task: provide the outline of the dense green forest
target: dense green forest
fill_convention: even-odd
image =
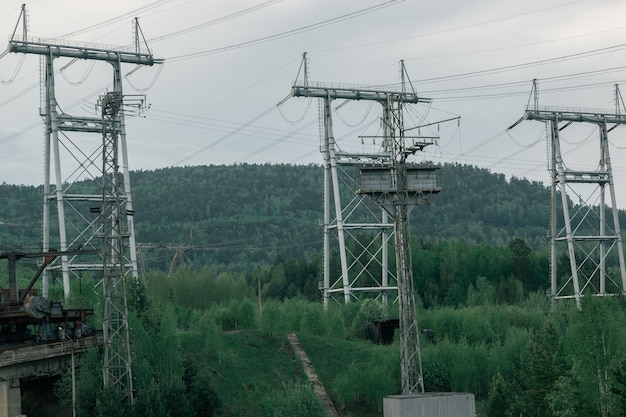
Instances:
[[[152,271],[169,271],[181,266],[193,270],[207,269],[218,274],[237,273],[249,277],[262,274],[265,295],[281,299],[302,296],[312,301],[319,298],[318,283],[321,279],[322,217],[322,167],[315,165],[242,165],[228,166],[197,166],[132,172],[135,225],[142,274]],[[494,301],[516,302],[533,292],[547,289],[548,257],[546,233],[549,223],[549,190],[542,184],[496,174],[473,166],[447,164],[441,167],[445,191],[436,197],[432,205],[418,206],[411,214],[412,251],[418,296],[426,308],[442,305],[459,306],[484,282],[494,286]],[[19,248],[39,247],[41,239],[41,195],[36,187],[2,184],[0,188],[0,247]],[[72,191],[94,187],[90,181],[74,184]],[[342,198],[346,201],[353,196],[354,190],[345,187]],[[338,269],[337,252],[331,254],[331,267]],[[342,175],[350,181],[356,173],[350,171]]]
[[[227,166],[196,166],[131,172],[137,242],[143,243],[178,244],[186,247],[188,261],[193,265],[247,263],[271,259],[278,254],[287,257],[320,251],[321,237],[322,201],[323,197],[322,168],[317,165],[298,166],[290,165],[242,165]],[[533,248],[546,246],[545,234],[549,221],[549,192],[542,184],[521,179],[505,177],[473,166],[447,164],[442,167],[444,191],[434,199],[434,204],[415,209],[412,216],[412,233],[417,239],[431,242],[462,237],[471,243],[505,245],[515,237],[523,238]],[[2,184],[0,188],[0,243],[5,246],[38,246],[41,239],[41,191],[38,187]],[[146,254],[147,267],[164,267],[172,250]],[[90,181],[73,185],[72,191],[88,189]],[[344,201],[352,197],[353,189],[343,191]]]
[[[262,165],[238,165],[172,168],[131,173],[137,242],[162,245],[141,251],[142,269],[139,282],[129,282],[133,368],[138,400],[133,410],[110,406],[115,393],[102,388],[100,353],[93,351],[81,359],[78,405],[79,416],[321,416],[320,408],[285,340],[286,332],[296,332],[342,416],[382,416],[382,396],[399,393],[399,345],[379,346],[364,340],[364,325],[374,319],[398,317],[397,307],[369,299],[323,309],[320,302],[322,227],[322,168],[318,166]],[[619,299],[584,300],[582,312],[565,302],[551,312],[545,292],[549,283],[549,252],[545,236],[549,223],[549,190],[542,184],[492,173],[476,167],[451,164],[443,165],[444,191],[431,205],[416,207],[410,216],[414,281],[420,327],[429,333],[421,342],[426,390],[474,392],[480,416],[531,416],[626,415],[626,312]],[[37,247],[40,241],[41,195],[36,187],[2,184],[0,188],[0,244],[5,248]],[[95,305],[97,328],[101,303],[96,294],[81,290],[65,303],[69,306]],[[60,398],[69,398],[70,376],[65,374],[55,387]],[[336,252],[331,255],[331,269],[339,267]],[[55,281],[50,293],[62,293]],[[80,284],[86,287],[90,277],[86,274]],[[184,256],[173,270],[177,256]]]

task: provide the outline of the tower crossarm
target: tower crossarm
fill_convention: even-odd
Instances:
[[[598,110],[566,108],[550,107],[542,107],[535,109],[527,108],[524,114],[524,118],[528,120],[547,121],[570,122],[579,122],[599,124],[626,124],[626,115],[620,114],[614,114]]]
[[[394,102],[413,103],[430,103],[432,99],[419,96],[413,92],[403,92],[381,91],[369,89],[327,86],[301,86],[293,85],[291,94],[295,97],[304,97],[355,100],[366,100],[386,103],[390,101]]]
[[[97,60],[109,62],[117,62],[151,66],[162,63],[163,59],[154,59],[153,54],[133,51],[126,51],[121,47],[111,47],[111,49],[100,48],[83,44],[73,43],[75,44],[57,42],[52,40],[47,40],[43,38],[36,38],[38,41],[31,41],[17,40],[13,39],[9,41],[9,52],[22,53],[50,56],[54,58],[63,57],[93,60]]]

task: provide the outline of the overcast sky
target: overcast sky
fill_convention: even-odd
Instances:
[[[477,165],[503,174],[547,182],[545,125],[527,120],[508,132],[507,128],[521,117],[531,97],[532,79],[537,79],[540,106],[600,108],[615,111],[615,84],[625,91],[626,65],[626,2],[618,0],[441,0],[437,2],[389,0],[132,0],[37,0],[27,2],[29,36],[111,45],[133,45],[132,20],[136,17],[155,57],[165,59],[163,66],[143,67],[126,77],[124,94],[145,94],[151,109],[127,122],[130,169],[155,169],[172,166],[245,163],[321,163],[317,101],[294,97],[277,106],[289,93],[301,65],[303,52],[309,53],[309,80],[333,84],[399,87],[401,59],[416,92],[433,99],[432,105],[411,106],[406,113],[406,127],[460,117],[460,121],[441,123],[419,133],[440,136],[438,145],[429,147],[419,159]],[[0,60],[0,147],[0,181],[13,184],[41,184],[43,176],[42,123],[39,114],[39,57],[9,54]],[[111,86],[111,69],[108,64],[79,61],[60,71],[69,59],[56,59],[58,104],[65,112],[76,116],[93,114],[98,96]],[[380,144],[370,137],[380,134],[380,106],[362,102],[336,103],[341,107],[334,114],[335,135],[340,149],[349,152],[375,151]],[[573,168],[593,169],[598,165],[597,133],[586,126],[563,130],[566,163]],[[626,127],[611,131],[611,149],[620,207],[626,207]],[[17,23],[22,1],[3,0],[0,6],[0,25],[8,39]],[[135,68],[129,64],[123,68],[125,75]]]

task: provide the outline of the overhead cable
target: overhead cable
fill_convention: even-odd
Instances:
[[[153,43],[179,36],[220,23],[248,14],[280,2],[284,0],[268,0],[266,2],[253,6],[247,8],[225,16],[199,24],[164,35],[149,39],[147,42]]]
[[[406,0],[390,0],[385,2],[336,17],[319,22],[283,32],[227,46],[167,58],[168,62],[173,62],[191,59],[226,51],[255,45],[287,37],[295,35],[327,26],[347,20],[397,4]]]

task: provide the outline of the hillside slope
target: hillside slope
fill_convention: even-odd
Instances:
[[[278,254],[284,257],[301,256],[319,252],[322,246],[323,170],[319,165],[298,166],[290,165],[254,165],[242,164],[229,166],[201,166],[166,168],[153,171],[137,171],[130,174],[133,191],[137,242],[143,243],[176,244],[185,249],[186,261],[193,265],[254,263],[271,261]],[[485,169],[465,165],[447,164],[442,167],[444,192],[437,196],[432,205],[417,207],[411,214],[412,235],[418,240],[429,242],[462,237],[469,242],[504,245],[517,236],[524,239],[534,248],[546,246],[545,232],[549,223],[549,191],[543,184],[492,173]],[[37,187],[2,184],[0,188],[0,223],[0,244],[4,246],[39,246],[41,238],[41,196]],[[152,251],[149,258],[150,267],[166,268],[172,257],[171,244],[169,251]],[[342,194],[344,199],[350,198],[354,191],[346,189]]]

